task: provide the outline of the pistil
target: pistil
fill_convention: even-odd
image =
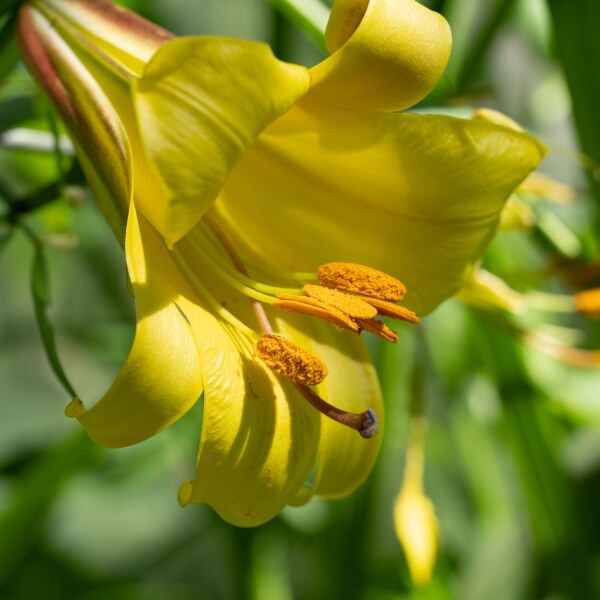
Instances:
[[[255,345],[256,354],[268,368],[290,380],[306,400],[323,415],[339,423],[355,430],[365,439],[373,438],[378,432],[377,414],[371,409],[361,413],[349,412],[331,405],[322,398],[309,386],[318,385],[324,380],[328,372],[326,365],[305,349],[281,336],[275,334],[264,308],[256,293],[248,293],[248,289],[241,289],[250,298],[260,328],[264,334]],[[362,322],[364,328],[392,341],[397,341],[397,336],[384,324],[374,319],[378,312],[377,308],[368,302],[369,298],[345,293],[331,286],[305,285],[302,290],[306,295],[282,293],[289,291],[282,288],[271,288],[276,294],[264,300],[276,307],[293,312],[317,317],[360,334]],[[203,221],[215,238],[213,243],[218,243],[226,253],[240,278],[231,272],[226,279],[232,285],[232,277],[240,280],[241,286],[235,285],[235,289],[246,288],[244,281],[250,279],[246,266],[212,215],[204,215]],[[405,288],[401,283],[386,275],[363,267],[367,280],[366,290],[378,290],[384,297],[379,299],[384,302],[403,296]]]

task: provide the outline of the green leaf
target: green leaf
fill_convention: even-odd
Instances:
[[[517,0],[498,0],[496,4],[484,26],[482,28],[473,42],[471,43],[468,51],[461,62],[460,68],[458,72],[456,84],[456,92],[459,93],[465,92],[479,74],[498,31],[508,17]]]
[[[36,114],[36,110],[34,100],[32,94],[20,94],[13,96],[4,98],[0,100],[0,133],[14,127],[25,120],[33,118]]]
[[[5,249],[12,236],[13,228],[0,217],[0,252]]]
[[[600,103],[600,79],[597,75],[597,66],[600,62],[600,38],[598,34],[598,25],[600,21],[600,2],[596,0],[548,0],[553,22],[557,54],[562,64],[566,79],[572,96],[573,112],[583,152],[590,156],[595,162],[597,166],[590,180],[595,197],[600,202],[600,180],[598,176],[600,161],[600,117],[598,110]]]
[[[0,0],[0,15],[14,11],[18,8],[18,6],[24,2],[24,0]]]
[[[34,243],[34,254],[31,273],[31,288],[36,319],[42,340],[43,346],[52,370],[59,381],[73,399],[78,396],[67,377],[60,361],[56,347],[54,330],[47,316],[47,309],[50,303],[50,289],[43,247],[37,239]]]
[[[4,79],[15,67],[19,61],[20,56],[17,44],[15,39],[13,36],[5,46],[0,38],[0,81]]]
[[[271,0],[271,4],[295,26],[306,34],[321,50],[325,51],[325,29],[329,16],[329,8],[319,0]]]
[[[15,66],[19,59],[19,51],[14,32],[14,28],[15,18],[10,18],[4,23],[0,29],[0,82]]]

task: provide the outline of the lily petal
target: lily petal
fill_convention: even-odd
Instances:
[[[189,323],[184,319],[177,305],[180,298],[165,273],[177,273],[164,248],[164,241],[142,217],[138,217],[132,202],[127,226],[126,247],[128,269],[136,299],[138,318],[135,339],[128,359],[106,395],[95,405],[78,418],[94,441],[108,447],[122,447],[143,441],[167,427],[189,410],[202,393],[202,373],[199,356]]]
[[[326,33],[327,48],[333,55],[311,69],[312,83],[307,99],[324,105],[367,110],[401,110],[414,105],[429,93],[442,75],[450,55],[451,37],[449,25],[441,15],[412,0],[337,0],[333,7]]]
[[[272,518],[293,498],[308,476],[315,462],[319,432],[319,414],[302,399],[290,384],[278,378],[255,356],[247,339],[233,341],[218,322],[204,320],[201,343],[202,347],[205,389],[203,422],[195,481],[182,485],[179,498],[184,505],[190,502],[210,504],[226,521],[239,526],[256,526]],[[199,307],[183,302],[182,307],[194,329]]]
[[[382,439],[383,417],[384,409],[376,373],[363,340],[351,333],[339,331],[328,325],[287,316],[276,320],[278,332],[309,350],[328,366],[329,374],[317,388],[319,395],[326,401],[343,410],[360,413],[370,409],[374,410],[378,418],[379,434],[370,439],[363,439],[356,432],[325,417],[321,417],[321,427],[317,467],[315,479],[310,489],[313,494],[328,498],[339,498],[351,493],[364,482],[373,467]],[[302,503],[307,501],[308,490],[302,490]],[[301,503],[296,499],[295,504]]]
[[[146,216],[165,237],[170,246],[188,232],[212,204],[233,166],[262,130],[303,96],[308,88],[309,76],[306,68],[279,62],[265,44],[223,38],[194,37],[177,39],[162,46],[146,67],[135,89],[136,110],[142,138],[149,158],[159,176],[165,192],[165,202],[146,203],[140,206]]]
[[[528,135],[480,121],[471,121],[436,115],[372,113],[297,106],[266,130],[234,169],[216,206],[250,259],[267,256],[284,269],[313,272],[319,264],[334,261],[358,262],[394,275],[407,285],[406,305],[423,315],[460,288],[465,267],[478,259],[496,228],[499,214],[510,193],[541,160],[546,148]],[[235,223],[244,223],[244,228],[235,227]]]

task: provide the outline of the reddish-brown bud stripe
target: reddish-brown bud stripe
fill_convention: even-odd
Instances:
[[[119,234],[123,228],[119,217],[127,218],[130,193],[130,172],[128,166],[129,157],[126,138],[120,118],[102,89],[83,63],[63,39],[45,16],[35,8],[27,5],[20,9],[17,25],[17,33],[23,54],[30,69],[58,111],[76,144],[82,165],[98,198],[108,195],[115,205],[104,211],[113,229]],[[116,207],[120,214],[117,218]]]
[[[106,0],[70,0],[68,8],[68,16],[79,17],[79,21],[99,23],[113,27],[115,31],[126,38],[122,43],[128,42],[130,38],[138,44],[144,44],[155,50],[164,42],[175,38],[174,34],[145,19],[136,13]]]
[[[316,357],[298,345],[278,335],[264,335],[255,345],[256,353],[270,369],[288,378],[293,382],[305,385],[316,385],[322,382],[328,373],[327,367]]]
[[[25,6],[20,10],[16,31],[22,50],[22,54],[28,66],[34,74],[44,90],[54,101],[62,117],[70,124],[74,124],[76,113],[70,94],[66,89],[57,71],[52,55],[54,49],[52,45],[55,41],[56,33],[53,39],[46,29],[40,26],[41,16],[39,12],[29,6]]]
[[[359,264],[335,262],[322,265],[318,268],[318,279],[323,286],[392,302],[397,302],[403,298],[406,292],[406,287],[398,280],[385,273]]]
[[[163,43],[176,37],[171,33],[137,14],[115,3],[105,0],[69,0],[65,1],[40,3],[38,7],[58,29],[67,28],[78,30],[86,36],[94,38],[94,43],[111,53],[110,46],[114,47],[113,57],[124,52],[142,63],[147,63]]]

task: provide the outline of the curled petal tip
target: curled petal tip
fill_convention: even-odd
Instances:
[[[338,0],[333,7],[326,34],[327,47],[333,52],[332,56],[312,69],[313,82],[309,98],[326,105],[369,110],[402,110],[415,104],[429,93],[444,72],[450,53],[451,37],[449,25],[443,17],[412,0]]]
[[[177,499],[181,507],[185,507],[190,503],[193,489],[193,481],[186,481],[180,485],[178,492]]]
[[[72,418],[79,418],[85,413],[85,409],[83,404],[80,398],[74,397],[65,409],[65,416]]]

